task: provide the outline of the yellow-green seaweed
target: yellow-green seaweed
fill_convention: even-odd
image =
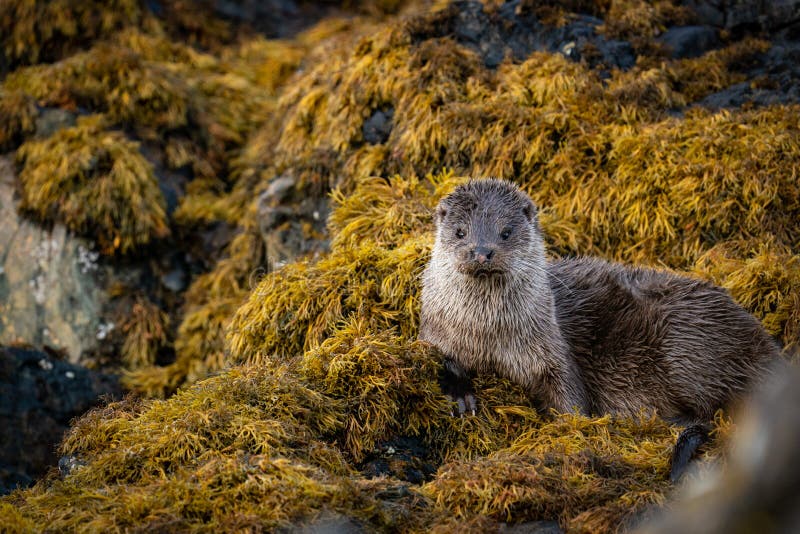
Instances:
[[[42,141],[29,141],[18,148],[17,157],[23,168],[19,176],[21,185],[22,209],[30,211],[43,220],[57,220],[78,233],[92,235],[104,252],[120,251],[124,253],[165,235],[170,231],[166,221],[165,204],[151,165],[139,152],[138,143],[129,140],[122,132],[105,130],[104,116],[81,117],[76,126],[59,131],[50,138]]]

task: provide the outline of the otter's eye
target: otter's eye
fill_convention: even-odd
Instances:
[[[464,231],[460,228],[458,228],[455,233],[455,234],[458,239],[462,239],[465,235]]]
[[[509,227],[507,227],[502,230],[500,236],[503,240],[507,240],[510,236],[513,230]]]

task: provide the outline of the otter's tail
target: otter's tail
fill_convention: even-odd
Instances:
[[[702,424],[693,424],[684,429],[679,436],[675,445],[672,456],[671,463],[670,479],[673,483],[677,482],[700,447],[704,444],[709,441],[709,430],[707,426]]]

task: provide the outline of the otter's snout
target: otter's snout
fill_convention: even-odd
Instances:
[[[472,250],[472,257],[480,264],[484,264],[489,262],[492,258],[494,254],[494,250],[490,248],[479,246]]]

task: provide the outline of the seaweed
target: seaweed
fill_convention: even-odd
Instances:
[[[759,317],[767,331],[783,341],[785,354],[796,356],[800,347],[800,254],[796,253],[796,249],[779,243],[774,239],[756,240],[752,238],[722,242],[699,257],[694,267],[698,273],[728,290],[735,300]]]
[[[25,138],[33,134],[36,130],[36,119],[39,113],[34,99],[28,95],[20,92],[7,93],[0,91],[0,152],[5,152],[17,148]]]
[[[557,54],[537,52],[521,62],[506,62],[491,72],[476,53],[447,38],[411,39],[415,27],[443,14],[414,15],[398,28],[343,35],[336,29],[307,54],[303,69],[281,93],[271,118],[255,131],[231,165],[232,191],[211,180],[185,199],[178,213],[182,221],[222,219],[240,224],[250,248],[259,248],[256,200],[276,176],[291,176],[296,184],[291,198],[318,197],[330,191],[334,207],[329,228],[334,254],[368,235],[382,245],[418,235],[406,226],[425,224],[433,197],[417,188],[409,199],[394,196],[406,187],[388,177],[385,186],[369,177],[401,174],[406,180],[447,169],[462,175],[507,177],[519,182],[540,204],[551,247],[560,254],[594,254],[617,260],[689,269],[706,250],[730,238],[769,231],[788,244],[797,242],[790,221],[797,215],[796,194],[791,165],[796,127],[794,106],[715,113],[685,107],[684,117],[673,117],[676,110],[741,79],[737,66],[766,49],[764,41],[744,40],[693,59],[644,63],[627,72],[615,71],[606,83],[595,70]],[[319,279],[341,288],[342,280],[331,275],[343,261],[360,270],[351,250],[350,257],[300,263],[269,279],[271,285],[310,277],[312,286],[297,286],[313,297],[308,314],[324,310],[322,283],[312,290]],[[232,301],[243,299],[252,274],[272,269],[258,257],[231,250],[218,269],[207,275],[219,287],[238,288],[225,294]],[[169,371],[173,384],[189,368],[212,371],[227,362],[217,336],[211,359],[198,342],[202,335],[185,339],[181,366]],[[296,340],[261,332],[280,353],[292,353],[320,342],[333,330],[325,312],[308,333],[299,327]],[[376,109],[393,109],[392,130],[384,143],[371,145],[363,138],[363,125]],[[208,320],[223,308],[212,302],[219,294],[204,295],[199,279],[192,312]],[[760,196],[753,196],[756,181],[774,184]],[[780,124],[778,135],[758,124]],[[279,299],[285,310],[293,289]],[[231,264],[239,265],[232,280],[227,273]],[[225,318],[220,315],[209,324],[222,325]],[[350,239],[346,227],[361,230]],[[780,206],[769,195],[781,197]]]
[[[121,132],[104,130],[105,120],[103,115],[80,117],[77,126],[59,131],[50,138],[42,141],[29,141],[18,148],[17,157],[23,168],[19,176],[21,187],[21,207],[44,221],[58,220],[74,231],[94,237],[105,253],[127,252],[154,239],[164,237],[170,231],[166,221],[165,204],[151,165],[139,152],[138,143],[131,141]]]
[[[44,1],[40,0],[9,0],[0,5],[0,71],[45,61],[54,61],[98,38],[109,36],[123,27],[140,22],[143,15],[138,0],[106,0],[98,4],[89,5],[83,2],[71,0]]]
[[[123,361],[128,369],[134,369],[155,363],[159,350],[168,342],[168,334],[169,318],[167,314],[154,304],[140,297],[131,307],[130,314],[121,326],[125,339],[121,350]]]

